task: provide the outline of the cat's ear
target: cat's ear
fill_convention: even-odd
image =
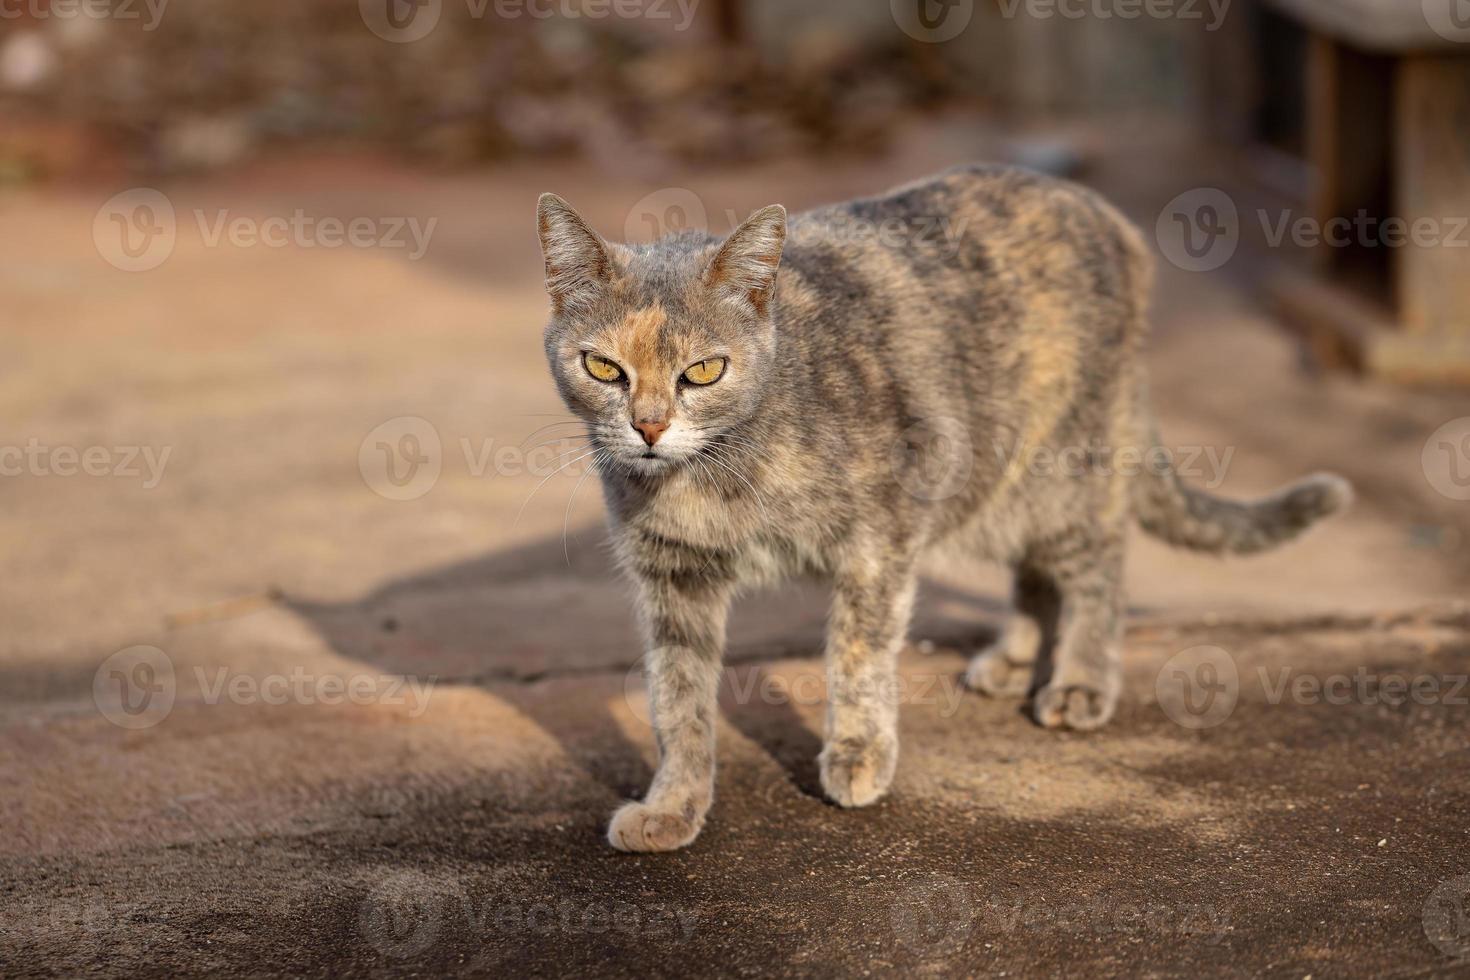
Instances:
[[[763,317],[769,310],[786,235],[786,209],[780,205],[772,205],[754,213],[730,235],[711,261],[704,274],[705,284],[714,291],[730,299],[747,305]]]
[[[554,194],[546,193],[538,201],[538,227],[545,263],[545,284],[557,312],[587,305],[611,282],[614,269],[608,246],[566,201]]]

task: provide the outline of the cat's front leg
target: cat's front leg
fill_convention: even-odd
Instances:
[[[650,709],[659,755],[658,767],[650,789],[641,802],[628,802],[613,815],[608,832],[609,843],[622,851],[670,851],[691,843],[701,830],[713,796],[718,687],[730,594],[726,584],[697,576],[652,574],[640,577],[640,594],[647,644],[645,671]]]
[[[821,783],[828,798],[844,807],[863,807],[878,800],[889,788],[896,766],[898,746],[897,728],[898,700],[895,665],[910,619],[916,580],[911,561],[865,555],[835,577],[833,602],[826,653],[828,696],[824,747],[819,759]]]

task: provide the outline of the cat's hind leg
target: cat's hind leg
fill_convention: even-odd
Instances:
[[[967,686],[991,697],[1004,698],[1021,698],[1031,693],[1040,656],[1053,642],[1060,602],[1057,588],[1049,577],[1032,568],[1022,565],[1015,569],[1013,597],[1014,609],[1000,636],[972,659],[965,676]]]
[[[1033,706],[1035,720],[1046,728],[1098,729],[1112,717],[1121,688],[1122,592],[1123,536],[1120,530],[1077,526],[1031,546],[1030,559],[1055,583],[1060,599],[1051,656],[1041,660]]]

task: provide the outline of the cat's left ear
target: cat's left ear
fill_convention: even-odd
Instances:
[[[557,311],[587,305],[612,281],[614,267],[607,245],[566,201],[555,194],[542,194],[538,202],[538,227],[545,263],[546,288]]]
[[[757,315],[764,316],[769,310],[786,235],[787,210],[780,205],[772,205],[754,213],[730,235],[711,261],[704,274],[705,285],[732,300],[749,306]]]

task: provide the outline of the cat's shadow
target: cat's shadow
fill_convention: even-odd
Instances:
[[[388,673],[484,687],[547,732],[589,777],[620,798],[640,797],[650,780],[651,733],[640,745],[610,705],[627,692],[631,701],[640,689],[640,650],[630,589],[612,561],[605,530],[600,524],[514,548],[393,578],[356,601],[328,603],[287,596],[282,602],[316,629],[337,654]],[[825,585],[798,582],[741,600],[732,612],[721,704],[723,718],[777,762],[800,791],[821,799],[817,770],[821,709],[819,676],[829,594]],[[971,646],[987,642],[1005,607],[1000,601],[927,582],[921,590],[913,637]],[[767,666],[794,658],[811,661],[798,672],[807,684],[775,684]]]

